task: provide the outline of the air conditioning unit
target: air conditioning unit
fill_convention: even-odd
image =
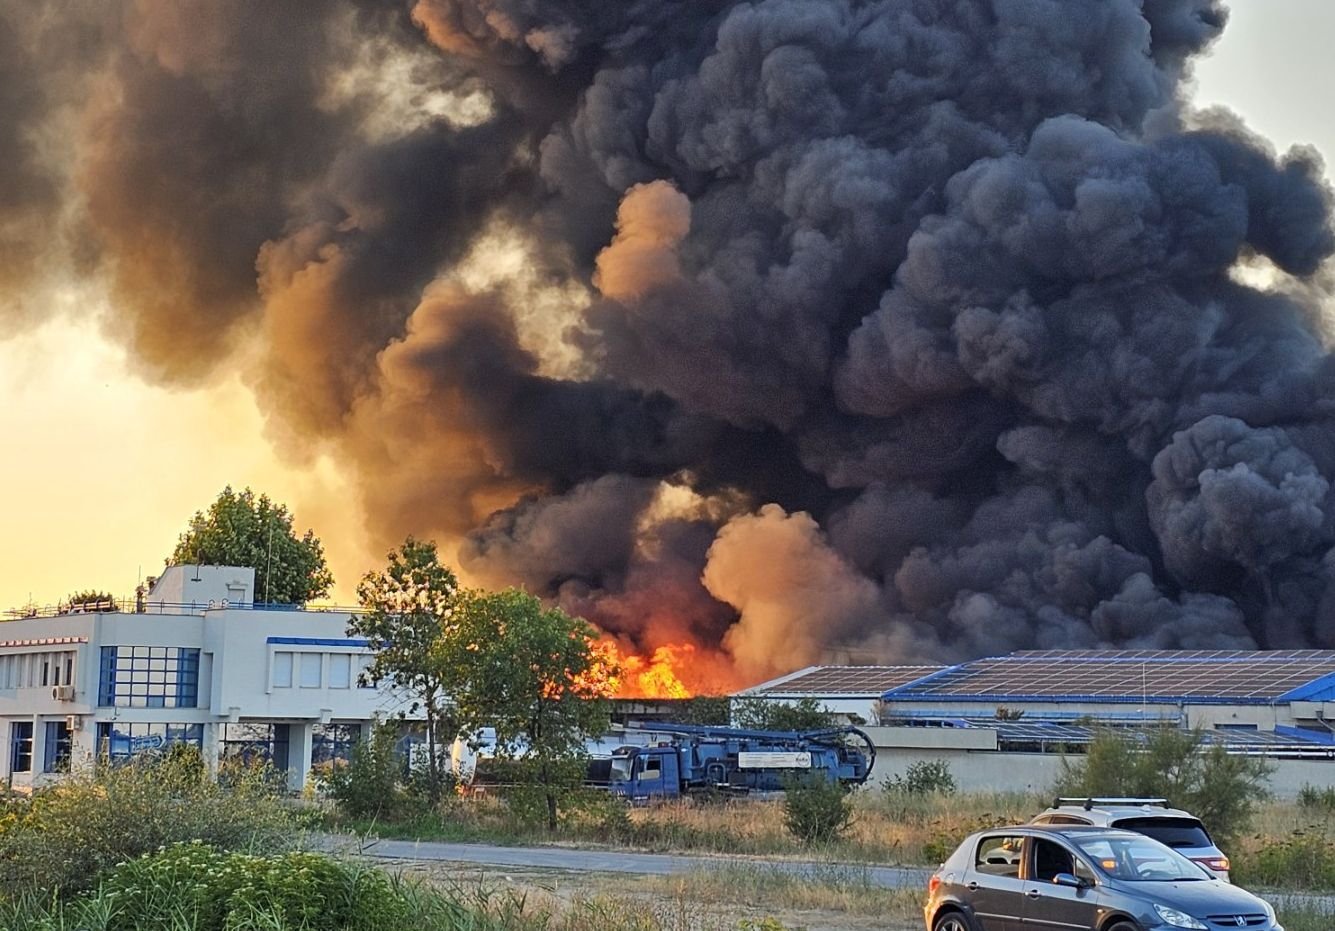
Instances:
[[[74,701],[75,695],[75,688],[69,684],[62,686],[56,686],[52,688],[52,699],[59,702],[70,702]]]
[[[68,715],[65,720],[67,730],[72,732],[81,730],[83,725],[83,717],[80,715]]]

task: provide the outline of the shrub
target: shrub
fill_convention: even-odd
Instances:
[[[176,842],[198,838],[217,847],[278,851],[289,844],[296,827],[294,817],[264,782],[243,782],[226,789],[205,778],[196,755],[175,751],[161,758],[75,775],[28,798],[10,796],[0,799],[0,888],[75,891],[90,887],[99,873],[114,864]]]
[[[802,779],[792,780],[787,783],[783,805],[785,826],[798,840],[808,844],[829,842],[838,839],[849,826],[853,815],[852,800],[847,790],[837,782],[815,776],[809,776]]]
[[[195,842],[173,846],[119,865],[108,871],[98,891],[98,897],[114,901],[114,911],[105,931],[133,931],[170,924],[174,916],[185,915],[193,920],[192,931],[224,931],[261,926],[357,931],[393,927],[406,923],[412,915],[384,872],[354,867],[312,852],[292,852],[270,857],[220,851]]]
[[[895,774],[882,781],[882,788],[884,792],[919,796],[932,794],[951,795],[955,793],[957,786],[948,762],[943,760],[922,760],[910,764],[903,775]]]
[[[1129,734],[1108,730],[1094,737],[1083,760],[1063,763],[1063,774],[1057,786],[1058,794],[1081,797],[1102,796],[1164,797],[1177,807],[1189,810],[1204,822],[1212,834],[1226,846],[1245,831],[1257,803],[1269,796],[1267,781],[1272,768],[1263,758],[1228,754],[1222,745],[1205,746],[1202,732],[1164,726]]]
[[[1295,832],[1282,840],[1265,843],[1259,849],[1247,856],[1234,860],[1232,874],[1235,881],[1245,885],[1301,889],[1309,891],[1335,889],[1335,844],[1320,836]]]
[[[347,765],[333,767],[322,779],[326,790],[345,814],[354,817],[392,817],[404,808],[405,795],[400,779],[403,763],[396,750],[397,734],[392,726],[384,725],[375,729],[369,740],[357,743],[353,748]]]
[[[1313,809],[1325,812],[1335,811],[1335,786],[1320,787],[1305,783],[1300,789],[1297,798],[1299,806],[1306,809]]]

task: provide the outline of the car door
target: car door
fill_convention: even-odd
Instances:
[[[965,884],[966,894],[982,931],[1022,931],[1024,905],[1024,882],[1021,877],[1024,834],[999,832],[982,836],[975,849],[973,866]]]
[[[1066,931],[1074,929],[1088,931],[1096,927],[1101,899],[1092,868],[1080,859],[1079,855],[1055,838],[1031,837],[1024,858],[1024,910],[1023,927],[1028,931]],[[1055,884],[1054,877],[1064,873],[1084,880],[1089,884],[1083,888]]]

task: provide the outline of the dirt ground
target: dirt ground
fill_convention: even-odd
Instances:
[[[588,873],[517,867],[480,868],[475,865],[429,861],[415,861],[399,864],[402,874],[440,885],[514,890],[534,903],[553,902],[561,906],[600,897],[634,901],[664,915],[695,914],[701,916],[699,928],[735,927],[741,919],[761,920],[770,916],[794,931],[923,931],[922,919],[915,915],[868,915],[826,910],[778,908],[743,902],[723,902],[692,897],[689,883],[674,889],[672,878],[600,873]]]

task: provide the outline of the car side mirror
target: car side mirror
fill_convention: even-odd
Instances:
[[[1091,885],[1089,881],[1078,877],[1070,873],[1062,872],[1055,875],[1052,879],[1052,884],[1079,889],[1087,888]]]

